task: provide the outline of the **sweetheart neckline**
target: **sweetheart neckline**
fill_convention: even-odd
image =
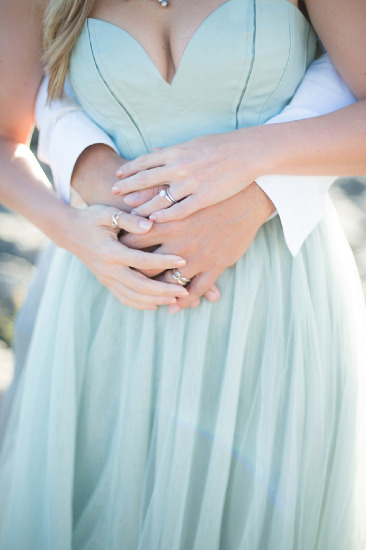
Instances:
[[[195,30],[185,46],[176,70],[174,75],[171,81],[166,80],[159,70],[149,54],[137,38],[136,38],[128,31],[122,27],[113,23],[108,22],[101,19],[90,17],[86,20],[105,24],[114,28],[118,31],[125,35],[139,47],[144,53],[146,57],[154,68],[157,73],[166,86],[172,88],[175,82],[187,52],[191,47],[191,43],[195,41],[196,35],[200,33],[201,29],[204,28],[206,23],[226,6],[235,2],[235,0],[227,0],[221,4],[214,10],[205,17]]]
[[[104,24],[116,29],[114,30],[124,35],[135,44],[143,53],[164,85],[172,89],[181,71],[181,68],[189,51],[192,47],[192,43],[194,44],[197,35],[205,28],[206,24],[210,20],[226,6],[230,6],[235,3],[236,0],[226,0],[204,18],[198,26],[188,41],[183,51],[177,68],[171,81],[166,80],[159,70],[149,54],[139,41],[138,39],[134,37],[131,33],[122,27],[113,23],[96,18],[90,17],[87,18],[87,24],[90,20],[95,24]],[[279,2],[287,4],[289,9],[293,9],[302,20],[310,27],[310,23],[300,10],[299,7],[289,0],[279,0]]]

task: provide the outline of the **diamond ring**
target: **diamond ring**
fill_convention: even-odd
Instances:
[[[161,191],[160,189],[159,196],[166,198],[172,205],[174,204],[177,204],[177,202],[172,196],[170,193],[169,189],[162,189]]]

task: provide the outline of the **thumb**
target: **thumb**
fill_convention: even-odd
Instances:
[[[204,297],[208,300],[212,302],[215,302],[219,300],[220,296],[220,292],[216,284],[213,284],[210,289],[209,289],[204,293]]]

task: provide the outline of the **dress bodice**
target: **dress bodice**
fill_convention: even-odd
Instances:
[[[69,69],[69,76],[78,99],[91,118],[111,135],[122,155],[127,158],[133,158],[155,147],[165,146],[188,140],[203,134],[224,132],[262,123],[282,110],[293,95],[315,53],[316,39],[313,29],[296,6],[287,0],[228,0],[208,16],[200,25],[188,43],[172,83],[167,83],[138,41],[122,28],[100,20],[89,18],[72,52]]]

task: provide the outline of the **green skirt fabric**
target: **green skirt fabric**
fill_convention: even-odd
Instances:
[[[364,359],[365,321],[362,291],[354,260],[331,207],[324,222],[313,232],[295,259],[284,245],[279,219],[273,219],[262,227],[248,253],[233,267],[224,272],[218,282],[223,297],[215,305],[204,300],[199,307],[171,316],[165,307],[143,312],[121,305],[76,258],[61,249],[55,253],[41,305],[28,358],[14,399],[1,454],[0,485],[0,550],[360,550],[365,548],[365,364]]]

